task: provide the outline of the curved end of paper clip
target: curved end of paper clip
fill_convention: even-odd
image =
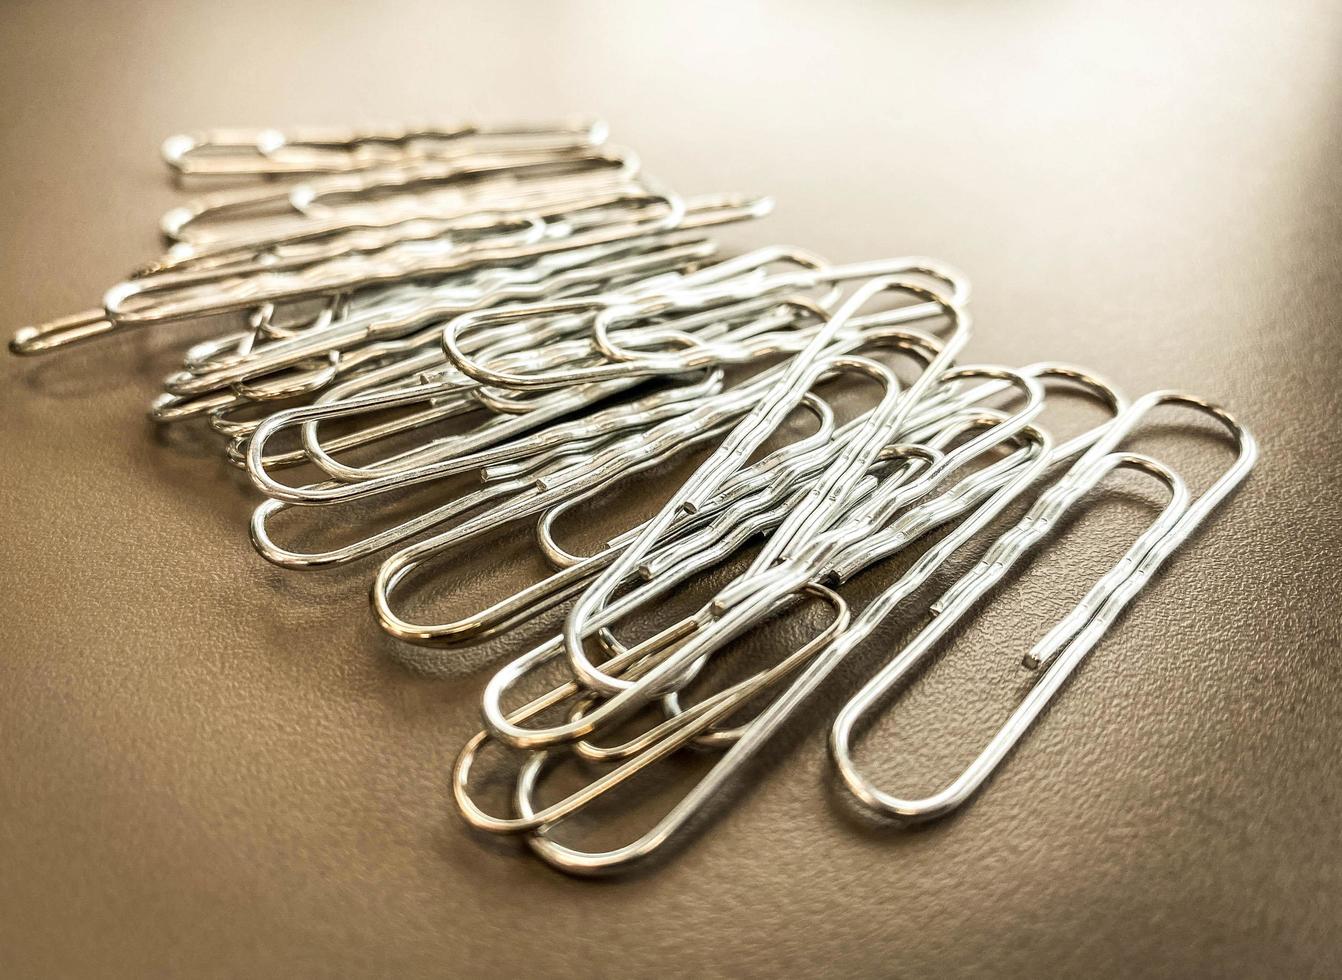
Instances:
[[[10,352],[18,356],[33,356],[106,335],[117,329],[117,325],[106,318],[104,309],[99,308],[60,318],[33,326],[25,326],[17,331],[8,344]]]
[[[181,174],[185,168],[184,159],[198,146],[198,140],[187,134],[176,134],[169,137],[162,142],[160,149],[161,155],[165,163],[171,168]]]

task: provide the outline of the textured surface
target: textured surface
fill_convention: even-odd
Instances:
[[[450,811],[446,766],[475,723],[488,655],[412,672],[370,621],[363,567],[310,577],[269,568],[250,549],[243,525],[254,500],[240,478],[191,439],[157,433],[141,412],[184,333],[145,334],[39,362],[0,358],[0,587],[0,972],[7,976],[280,975],[1020,974],[1321,975],[1342,971],[1339,606],[1342,334],[1342,13],[1335,4],[905,4],[589,6],[425,3],[6,3],[0,45],[3,311],[11,327],[81,308],[156,246],[151,219],[177,199],[154,159],[162,135],[200,126],[601,112],[656,172],[683,190],[758,189],[778,195],[777,215],[736,239],[803,243],[836,260],[915,251],[941,256],[973,275],[978,332],[969,359],[1063,359],[1100,366],[1130,391],[1183,386],[1227,403],[1262,437],[1260,469],[1125,616],[986,790],[957,818],[912,834],[865,825],[831,791],[820,720],[915,622],[889,622],[752,781],[663,867],[628,880],[595,884],[562,879],[512,848],[470,836]],[[1023,690],[1018,653],[1122,549],[1150,508],[1141,493],[1102,501],[910,690],[861,750],[894,785],[928,789],[963,764]],[[454,604],[522,583],[530,565],[464,561]],[[1204,480],[1229,454],[1175,431],[1148,444]]]

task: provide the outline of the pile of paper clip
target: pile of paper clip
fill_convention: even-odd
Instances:
[[[250,523],[255,548],[270,562],[295,569],[345,563],[386,552],[372,580],[372,609],[387,632],[409,643],[453,647],[499,636],[568,601],[560,631],[501,668],[484,689],[483,727],[456,759],[452,792],[467,822],[487,832],[522,835],[543,861],[574,874],[601,874],[648,857],[674,836],[802,708],[837,665],[970,542],[983,556],[931,605],[931,618],[837,714],[829,743],[841,782],[866,809],[908,822],[951,812],[983,783],[1121,611],[1255,464],[1255,440],[1224,410],[1193,395],[1161,390],[1130,401],[1095,373],[1061,364],[957,365],[970,334],[965,277],[925,257],[833,265],[801,250],[776,246],[721,259],[705,229],[766,214],[768,199],[731,194],[683,197],[647,177],[632,154],[605,146],[600,123],[547,126],[424,128],[354,132],[223,131],[168,139],[164,156],[178,175],[236,181],[167,213],[160,226],[172,244],[159,259],[108,290],[99,309],[19,332],[11,349],[28,355],[141,326],[233,314],[229,332],[191,347],[150,411],[162,423],[204,418],[265,497]],[[1156,482],[1164,507],[1117,563],[1024,657],[1040,677],[1004,726],[959,778],[928,798],[906,799],[876,785],[853,760],[853,740],[889,695],[1086,494],[1120,469],[1138,471]],[[429,561],[500,534],[513,539],[532,530],[553,574],[479,612],[453,622],[412,622],[403,607],[406,581]],[[716,755],[711,769],[639,839],[607,851],[585,851],[557,840],[556,827],[650,766],[686,749]],[[1238,460],[1195,500],[1170,467],[1122,446],[1146,415],[1163,404],[1192,407],[1225,426]],[[655,513],[588,556],[569,554],[553,536],[555,518],[586,500],[619,492],[622,479],[699,453],[704,459]],[[276,542],[274,522],[283,511],[367,502],[433,483],[443,488],[425,510],[329,551],[298,551]],[[722,684],[705,683],[751,631],[805,603],[826,611],[825,625],[801,646]],[[715,568],[727,576],[697,611],[645,637],[618,639],[615,630]],[[1050,389],[1089,393],[1113,419],[1065,443],[1036,424]],[[509,810],[500,816],[478,803],[471,772],[487,743],[517,753]],[[851,611],[840,590],[852,576],[916,543],[922,551],[905,572],[858,612]],[[564,799],[542,803],[544,776],[566,760],[581,762],[591,778]],[[843,418],[825,394],[849,383],[873,395]],[[1036,494],[1023,519],[989,542],[984,533],[1015,503]],[[316,482],[283,481],[281,471],[302,464],[323,474]],[[549,679],[529,700],[514,689]]]

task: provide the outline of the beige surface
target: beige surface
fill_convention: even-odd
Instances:
[[[310,576],[269,568],[250,549],[243,526],[254,498],[239,478],[192,440],[160,436],[141,412],[188,331],[145,335],[38,362],[0,358],[0,588],[0,973],[11,976],[1022,974],[1319,975],[1340,971],[1339,781],[1339,374],[1342,370],[1342,10],[1326,4],[824,4],[524,5],[7,3],[0,54],[4,211],[2,304],[11,327],[82,308],[157,246],[151,222],[177,198],[155,161],[164,134],[205,125],[601,113],[657,174],[686,191],[732,188],[775,193],[778,215],[734,239],[800,243],[838,260],[917,251],[947,258],[973,275],[978,332],[967,360],[1062,358],[1102,367],[1130,391],[1184,386],[1232,405],[1263,439],[1261,468],[1107,638],[999,776],[959,818],[908,834],[856,822],[830,791],[821,720],[916,622],[891,621],[744,788],[662,867],[624,882],[567,881],[510,847],[469,835],[451,811],[446,766],[475,723],[490,651],[429,674],[407,670],[367,614],[366,567]],[[895,785],[926,789],[961,765],[1021,692],[1015,640],[1063,609],[1134,534],[1144,507],[1128,499],[1101,504],[901,701],[900,725],[878,725],[864,750]],[[531,575],[530,566],[477,554],[453,579],[459,607]],[[1225,458],[1201,450],[1201,476]]]

